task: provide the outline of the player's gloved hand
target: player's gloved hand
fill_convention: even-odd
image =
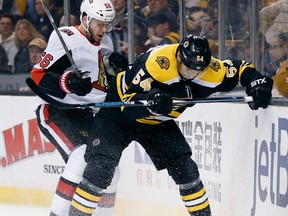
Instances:
[[[109,61],[110,65],[112,65],[114,69],[116,72],[116,73],[126,70],[126,68],[127,68],[129,64],[127,58],[123,55],[117,52],[112,52],[110,56],[109,57]]]
[[[150,110],[154,113],[161,114],[167,114],[171,112],[172,110],[172,103],[173,101],[171,95],[168,94],[164,92],[162,92],[158,89],[152,89],[148,94],[148,100],[152,100],[153,101],[153,105],[148,108]]]
[[[103,56],[103,63],[105,67],[106,73],[111,76],[115,76],[117,74],[117,70],[111,65],[108,57],[107,56]]]
[[[62,91],[69,94],[73,93],[79,96],[84,96],[89,93],[91,92],[92,88],[91,78],[87,76],[91,72],[81,72],[81,78],[78,78],[75,72],[73,71],[68,71],[64,73],[64,74],[60,76],[59,83],[60,87]]]
[[[253,102],[248,102],[249,106],[252,110],[256,110],[261,107],[265,109],[266,108],[267,108],[270,102],[271,96],[272,98],[272,93],[271,93],[273,85],[273,81],[271,78],[264,76],[263,77],[253,80],[246,89],[247,96],[248,95],[253,97]]]

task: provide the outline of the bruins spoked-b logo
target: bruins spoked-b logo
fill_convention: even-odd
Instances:
[[[185,41],[183,45],[184,48],[187,48],[189,45],[189,41]]]
[[[94,146],[98,146],[100,143],[100,139],[95,139],[92,144]]]
[[[163,68],[167,70],[168,70],[168,69],[170,66],[170,62],[168,58],[164,56],[158,56],[156,59],[156,61],[159,65],[162,70]]]

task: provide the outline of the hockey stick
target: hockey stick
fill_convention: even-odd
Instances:
[[[38,86],[35,83],[31,78],[26,78],[26,82],[29,87],[35,94],[48,103],[60,109],[71,109],[95,107],[100,107],[98,108],[105,107],[110,107],[108,108],[115,107],[119,107],[123,106],[127,107],[134,106],[132,107],[146,106],[150,106],[154,103],[151,101],[145,101],[147,100],[141,101],[121,102],[122,101],[116,102],[103,102],[87,103],[73,104],[69,104],[63,103],[55,99],[47,94]]]
[[[51,24],[53,28],[57,34],[58,38],[59,38],[62,45],[69,60],[78,78],[81,78],[81,74],[78,71],[78,70],[77,66],[70,53],[69,52],[68,48],[57,26],[56,25],[54,20],[45,2],[45,0],[41,0],[41,3],[44,9]]]
[[[33,92],[46,102],[60,109],[71,109],[80,108],[99,107],[97,108],[105,107],[109,108],[114,107],[119,107],[123,106],[128,107],[134,107],[145,106],[147,107],[153,105],[153,101],[142,100],[138,101],[134,101],[124,102],[120,101],[116,102],[101,102],[89,103],[69,104],[63,103],[55,99],[47,94],[38,86],[35,83],[31,78],[27,78],[26,81],[27,84]],[[207,103],[230,102],[249,102],[253,100],[252,97],[236,96],[232,96],[230,97],[215,97],[199,99],[179,100],[173,100],[173,104],[176,105],[186,105],[200,103]]]

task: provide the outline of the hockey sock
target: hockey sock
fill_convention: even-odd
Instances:
[[[78,185],[82,179],[82,175],[84,170],[86,166],[86,162],[84,160],[84,154],[86,149],[86,145],[82,145],[74,150],[71,154],[68,161],[64,171],[60,178],[54,195],[53,200],[51,207],[51,211],[50,215],[61,216],[68,216],[69,210],[73,196]],[[120,172],[119,167],[116,167],[114,175],[111,184],[104,192],[99,202],[99,205],[93,215],[94,216],[112,216],[112,213],[115,202],[117,186],[120,176]]]
[[[78,185],[78,183],[75,183],[70,181],[66,179],[61,176],[58,183],[51,207],[51,215],[63,216],[68,215],[69,210],[71,203],[72,198],[76,189]],[[83,177],[79,178],[82,179],[82,178]]]
[[[116,195],[116,191],[113,193],[103,193],[100,200],[96,210],[93,214],[93,216],[112,216],[112,212],[115,204]]]
[[[86,216],[91,216],[98,205],[101,196],[103,191],[104,190],[92,184],[85,179],[83,179],[78,186],[74,194],[69,211],[69,215]]]
[[[71,203],[72,198],[77,187],[79,183],[82,179],[82,175],[85,167],[86,167],[86,163],[84,160],[84,154],[86,149],[86,145],[82,145],[74,150],[71,154],[67,162],[65,169],[58,182],[55,194],[54,193],[53,201],[51,207],[51,215],[63,216],[67,216],[68,214]]]
[[[179,185],[179,189],[181,197],[190,215],[197,216],[210,216],[211,212],[210,208],[207,194],[202,182],[199,178],[195,181],[190,183]]]
[[[120,170],[118,166],[117,166],[115,170],[114,176],[110,185],[107,189],[103,190],[105,191],[103,192],[96,210],[93,214],[93,216],[112,216],[112,212],[115,204],[116,195],[117,185],[119,181],[120,175]]]

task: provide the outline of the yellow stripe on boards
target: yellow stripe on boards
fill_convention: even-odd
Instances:
[[[161,215],[170,216],[187,216],[187,210],[182,203],[175,205],[170,205],[160,204],[156,202],[145,200],[126,199],[119,196],[116,200],[115,208],[112,212],[120,216],[135,216],[135,212],[137,212],[137,216],[157,216]],[[54,193],[54,188],[51,188],[51,190],[42,190],[30,189],[18,188],[6,187],[0,186],[0,204],[32,205],[50,207],[51,205]]]
[[[53,198],[54,190],[47,190],[29,189],[25,188],[7,187],[0,186],[0,203],[19,204],[31,205],[44,206],[50,206]]]
[[[206,194],[204,193],[206,192],[204,188],[202,188],[199,192],[189,195],[185,196],[181,196],[182,198],[182,200],[186,201],[195,199],[200,197],[204,195],[202,194]]]
[[[85,207],[82,205],[78,203],[73,200],[72,199],[71,205],[78,210],[85,213],[89,214],[93,214],[94,210],[94,209],[86,207]]]
[[[77,191],[75,192],[84,198],[91,201],[98,202],[99,202],[100,198],[101,197],[90,194],[83,190],[79,188],[78,188],[75,190]]]
[[[201,210],[207,207],[209,204],[209,203],[207,199],[205,202],[200,205],[195,206],[191,207],[187,207],[187,209],[189,212],[193,212]]]

